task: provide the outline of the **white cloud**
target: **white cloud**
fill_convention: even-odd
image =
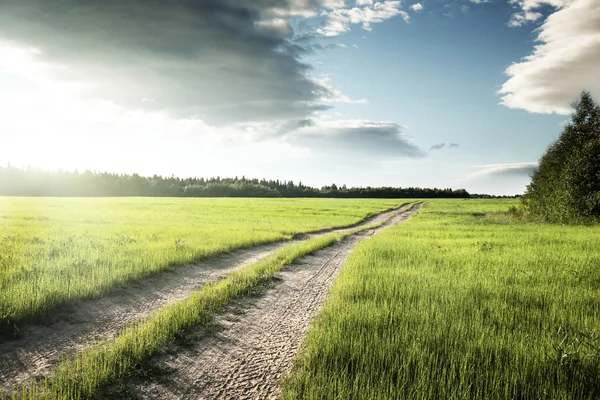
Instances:
[[[421,3],[416,3],[409,7],[413,10],[413,11],[418,12],[424,9]]]
[[[492,1],[488,0],[469,0],[473,3],[478,4],[490,3]]]
[[[322,96],[319,100],[326,103],[340,103],[361,104],[365,104],[369,101],[366,99],[353,100],[338,89],[334,88],[331,84],[332,80],[331,80],[330,76],[326,74],[314,79],[316,84],[323,88],[326,94]]]
[[[544,5],[549,5],[553,7],[558,8],[562,7],[572,0],[509,0],[509,2],[515,6],[520,8],[525,11],[527,11],[538,8]]]
[[[345,1],[343,0],[321,0],[321,5],[326,8],[331,9],[344,8],[345,6]]]
[[[544,15],[538,12],[527,11],[523,11],[519,12],[513,14],[508,24],[509,27],[519,27],[531,22],[537,21],[539,19]]]
[[[361,1],[356,3],[357,6],[352,8],[339,8],[322,14],[325,18],[323,26],[317,29],[317,33],[326,36],[336,36],[344,32],[349,31],[351,25],[361,25],[364,30],[370,31],[372,28],[372,24],[379,23],[396,16],[401,16],[407,23],[410,18],[406,11],[401,10],[402,2],[386,0],[373,3]]]
[[[546,4],[558,7],[537,30],[537,44],[530,55],[508,67],[506,73],[509,77],[498,92],[503,95],[501,103],[507,107],[524,109],[530,112],[567,114],[571,112],[570,104],[576,101],[581,91],[589,90],[593,96],[600,99],[600,80],[597,75],[600,70],[600,3],[596,0],[573,0],[568,2],[557,0],[540,1],[534,0],[525,0],[518,3],[524,12],[530,12],[541,5]]]

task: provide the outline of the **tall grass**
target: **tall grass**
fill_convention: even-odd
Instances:
[[[68,400],[92,397],[100,387],[132,372],[138,364],[155,354],[160,347],[173,341],[186,330],[194,326],[207,322],[212,314],[234,298],[246,295],[254,291],[261,285],[271,280],[287,265],[299,258],[340,240],[349,235],[365,229],[375,228],[375,224],[338,233],[334,233],[296,244],[288,245],[267,258],[228,275],[225,279],[206,285],[186,299],[165,307],[146,320],[124,330],[119,336],[100,345],[86,349],[73,359],[62,361],[50,379],[34,382],[27,386],[14,398],[29,399],[63,399]]]
[[[166,269],[174,265],[183,264],[224,253],[236,249],[289,238],[296,233],[352,224],[368,216],[399,205],[398,200],[262,199],[199,199],[101,198],[97,199],[65,198],[0,198],[0,336],[13,334],[24,321],[42,318],[49,311],[59,306],[101,296],[115,287]]]
[[[304,348],[284,386],[284,398],[291,399],[600,399],[600,227],[530,224],[497,210],[506,210],[511,203],[504,201],[472,201],[431,201],[408,222],[360,244],[343,268],[334,285],[331,296],[309,332]]]

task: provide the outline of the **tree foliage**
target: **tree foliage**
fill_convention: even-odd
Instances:
[[[549,221],[562,222],[568,222],[600,219],[600,106],[595,104],[589,92],[583,92],[579,101],[573,105],[574,109],[571,122],[565,126],[564,130],[558,140],[551,144],[540,160],[538,169],[532,174],[532,179],[522,199],[525,212],[531,215],[537,216]]]
[[[84,172],[46,171],[34,168],[22,169],[9,166],[0,168],[0,196],[68,196],[72,197],[113,196],[183,197],[322,197],[345,198],[468,198],[469,194],[464,188],[459,190],[430,188],[368,187],[348,188],[344,185],[340,187],[334,184],[319,189],[290,181],[238,178],[184,178],[155,176],[145,177],[135,174],[131,175],[106,173]]]

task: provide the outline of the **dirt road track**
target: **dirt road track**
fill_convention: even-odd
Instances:
[[[237,269],[266,257],[290,242],[279,242],[236,251],[218,258],[185,266],[176,267],[115,291],[100,299],[86,301],[71,310],[52,313],[45,325],[30,325],[25,328],[21,339],[0,343],[0,389],[10,391],[32,377],[47,376],[60,358],[73,355],[88,344],[114,337],[125,327],[150,315],[160,308],[172,302],[186,298],[196,289],[208,282],[214,281]],[[358,226],[385,221],[398,213],[397,209],[377,215],[354,226]],[[346,229],[333,229],[311,234],[298,235],[297,240],[304,240],[334,231],[342,231]]]
[[[154,368],[163,372],[160,377],[153,376],[145,381],[137,378],[125,384],[127,396],[131,398],[148,399],[266,399],[279,397],[281,375],[288,373],[293,358],[311,322],[324,302],[336,274],[359,241],[406,220],[419,209],[418,204],[409,211],[399,213],[382,227],[350,236],[343,241],[301,259],[282,272],[280,281],[259,298],[242,300],[230,308],[230,312],[217,318],[217,329],[199,329],[185,337],[186,346],[174,345],[163,354],[153,360]]]

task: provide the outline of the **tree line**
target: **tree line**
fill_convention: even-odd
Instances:
[[[469,198],[469,193],[464,189],[447,189],[410,187],[406,188],[394,187],[339,187],[335,184],[316,188],[291,181],[238,178],[183,178],[158,176],[146,177],[135,174],[131,175],[88,171],[83,172],[57,171],[47,171],[30,167],[22,169],[8,165],[0,168],[0,196],[99,197],[137,196],[158,197],[322,197],[345,198]]]

